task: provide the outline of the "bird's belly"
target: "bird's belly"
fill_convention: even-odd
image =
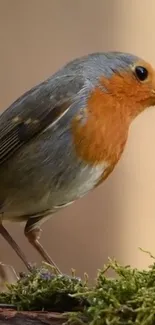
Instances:
[[[55,212],[87,194],[91,190],[92,190],[97,183],[104,172],[105,164],[101,164],[96,166],[91,166],[83,164],[74,166],[76,167],[70,171],[65,170],[62,174],[58,175],[50,180],[50,177],[47,185],[46,173],[44,176],[42,174],[42,181],[34,184],[29,183],[25,182],[22,187],[18,188],[15,187],[13,191],[11,189],[11,185],[8,191],[8,195],[7,195],[0,211],[4,220],[19,221],[25,221],[31,216],[39,216],[49,211],[50,214]]]
[[[104,171],[105,164],[99,164],[101,165],[94,166],[84,165],[79,167],[78,171],[72,172],[69,178],[69,182],[67,179],[64,183],[64,180],[61,184],[61,179],[50,193],[49,198],[49,202],[51,202],[50,206],[57,208],[57,207],[70,204],[72,202],[82,197],[92,190],[99,180],[102,175],[103,175]]]
[[[0,169],[0,212],[4,219],[19,221],[18,219],[25,220],[32,216],[43,214],[47,211],[55,212],[60,208],[67,205],[83,196],[94,188],[109,165],[106,161],[99,164],[90,165],[80,159],[76,154],[73,144],[70,132],[68,130],[60,134],[57,132],[48,135],[44,134],[37,138],[35,142],[24,147],[23,150],[16,154],[8,164],[7,167]]]

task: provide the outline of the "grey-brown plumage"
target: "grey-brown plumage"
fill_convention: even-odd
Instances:
[[[81,125],[86,125],[89,117],[88,104],[89,97],[97,86],[105,95],[109,91],[100,82],[100,78],[103,77],[110,80],[113,76],[125,72],[132,74],[131,67],[140,60],[134,55],[116,52],[112,53],[95,53],[75,60],[66,65],[51,77],[24,94],[11,105],[0,117],[0,208],[1,222],[0,231],[3,236],[11,245],[30,270],[30,267],[24,255],[2,224],[2,220],[21,221],[26,221],[25,234],[29,240],[47,262],[54,263],[39,242],[39,236],[40,224],[47,218],[61,208],[73,202],[83,196],[97,185],[100,179],[109,167],[110,162],[105,160],[97,164],[97,162],[90,164],[79,156],[75,148],[72,130],[72,123],[75,118],[80,118]],[[91,147],[91,142],[87,145]]]

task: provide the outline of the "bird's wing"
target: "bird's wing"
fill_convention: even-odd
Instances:
[[[73,102],[84,86],[84,78],[80,75],[71,74],[51,78],[33,88],[18,99],[5,111],[4,111],[0,117],[0,165],[5,161],[22,146],[50,125],[54,123],[62,117],[70,108]]]

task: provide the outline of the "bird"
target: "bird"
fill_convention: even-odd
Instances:
[[[133,120],[147,108],[155,105],[155,70],[151,64],[139,56],[124,52],[111,51],[107,52],[95,52],[78,57],[68,62],[52,75],[24,93],[0,114],[0,233],[24,263],[30,272],[32,267],[22,250],[4,226],[4,221],[18,222],[25,222],[24,233],[28,240],[46,262],[55,266],[60,274],[61,271],[40,242],[41,225],[58,211],[86,195],[103,183],[112,172],[119,161],[126,145],[130,126]]]

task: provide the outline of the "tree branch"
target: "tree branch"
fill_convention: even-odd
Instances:
[[[9,309],[2,309],[4,308],[0,309],[0,324],[5,325],[62,325],[67,319],[64,315],[59,313],[41,312],[19,312],[15,310]]]

